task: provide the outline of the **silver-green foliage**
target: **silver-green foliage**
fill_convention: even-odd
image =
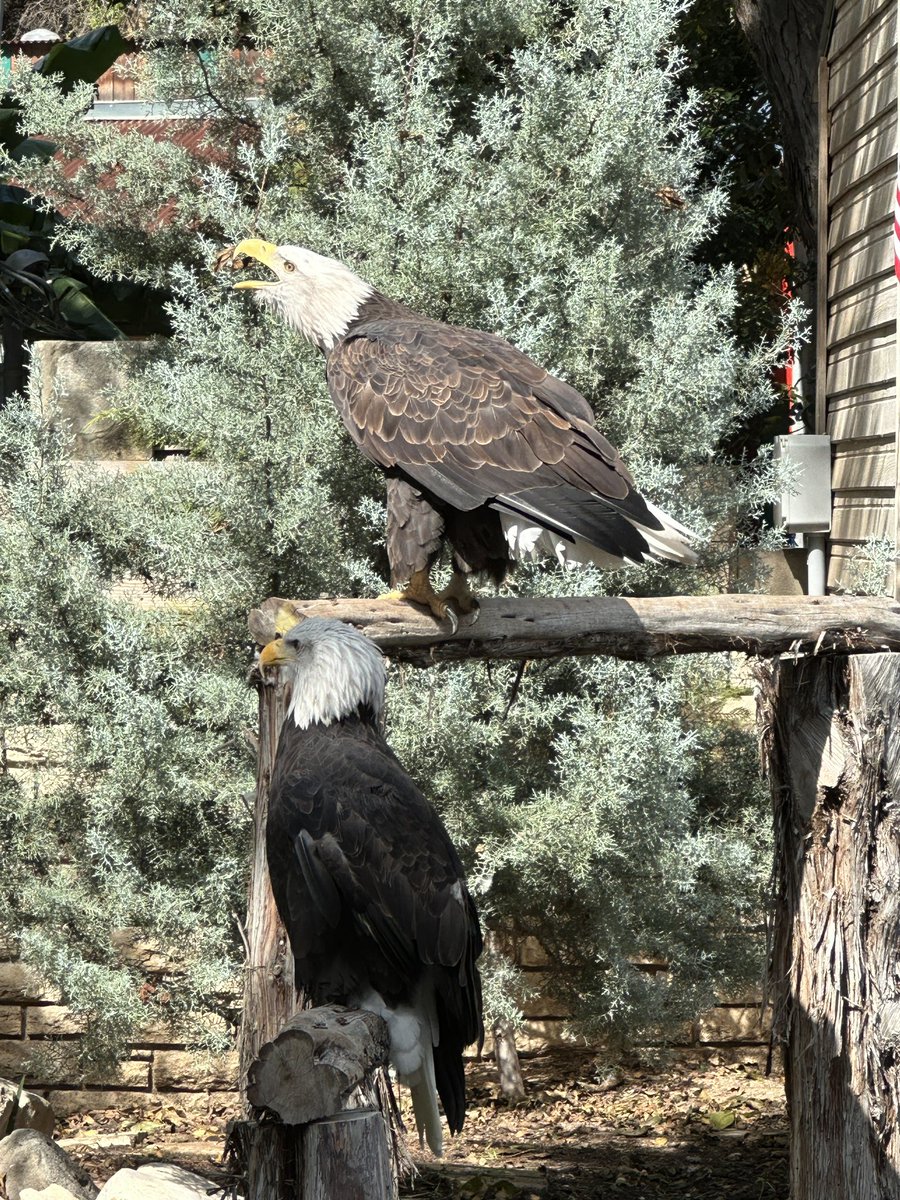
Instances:
[[[60,235],[101,276],[131,275],[171,290],[174,333],[108,402],[148,442],[181,446],[190,457],[102,483],[66,469],[60,447],[47,514],[26,531],[12,519],[5,536],[17,564],[5,580],[13,670],[31,672],[8,694],[14,721],[71,722],[66,784],[6,803],[21,816],[14,864],[28,951],[86,1006],[133,1016],[133,989],[104,947],[110,925],[133,924],[177,942],[207,983],[233,958],[232,918],[246,856],[240,796],[251,784],[240,732],[253,718],[242,684],[244,611],[268,592],[372,594],[385,575],[378,476],[355,454],[326,396],[319,357],[209,270],[217,249],[251,232],[344,257],[379,288],[438,318],[499,331],[584,391],[650,497],[698,530],[705,550],[700,569],[643,568],[611,577],[524,568],[516,578],[522,592],[710,590],[725,581],[729,556],[773,488],[766,470],[729,462],[716,447],[771,400],[767,372],[779,348],[740,349],[731,334],[735,279],[700,268],[692,254],[722,211],[722,194],[698,189],[697,103],[675,89],[681,54],[671,46],[678,0],[580,1],[565,12],[541,0],[422,4],[419,0],[259,0],[243,6],[261,52],[252,63],[234,55],[237,6],[212,17],[200,0],[146,4],[145,92],[157,98],[191,98],[208,125],[201,151],[76,119],[78,96],[61,102],[46,80],[12,77],[35,126],[79,156],[80,171],[66,180],[59,162],[17,166],[17,177],[38,193],[87,196],[91,220],[73,220]],[[594,660],[392,673],[389,732],[403,760],[437,801],[466,857],[484,915],[497,930],[537,932],[552,958],[551,982],[589,1026],[631,1037],[693,1015],[719,985],[752,973],[765,858],[765,818],[748,738],[719,709],[728,682],[724,663],[674,660],[648,666]],[[26,417],[6,417],[4,438],[37,448],[52,434]],[[158,605],[135,609],[107,590],[125,576],[137,576]],[[511,975],[499,967],[487,988],[497,1013],[508,1013]],[[52,641],[52,657],[21,658],[39,630]],[[36,538],[53,534],[52,569],[41,576]],[[10,492],[30,486],[19,465],[5,459]],[[665,981],[631,964],[646,957],[670,965]],[[201,1002],[204,987],[172,988],[186,1008]],[[209,47],[201,56],[179,39]]]

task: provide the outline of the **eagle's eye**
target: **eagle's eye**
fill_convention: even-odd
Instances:
[[[293,272],[296,268],[295,264],[288,260],[284,260],[283,266],[285,271],[289,272]]]

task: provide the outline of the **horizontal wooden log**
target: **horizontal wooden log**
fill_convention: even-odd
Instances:
[[[642,661],[668,654],[731,651],[771,657],[782,653],[867,652],[900,650],[900,604],[887,598],[770,596],[739,594],[639,599],[612,597],[544,598],[489,597],[481,601],[479,620],[452,633],[426,611],[410,603],[380,599],[268,600],[248,618],[252,635],[261,646],[306,617],[325,616],[351,623],[372,639],[392,658],[421,666],[466,659],[534,659],[570,655],[606,655]]]
[[[287,1124],[298,1125],[333,1116],[345,1109],[349,1093],[387,1061],[388,1031],[384,1021],[375,1013],[329,1005],[299,1012],[292,1017],[274,1039],[261,1047],[255,1062],[250,1066],[247,1091],[248,1100],[257,1109],[268,1109]]]

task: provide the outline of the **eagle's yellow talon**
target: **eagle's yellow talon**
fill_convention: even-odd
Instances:
[[[426,607],[437,620],[449,622],[453,634],[457,633],[459,626],[459,616],[449,601],[459,604],[459,597],[448,588],[441,594],[436,593],[431,585],[428,569],[414,572],[406,587],[381,595],[380,599],[410,602]],[[460,606],[465,613],[472,609]]]

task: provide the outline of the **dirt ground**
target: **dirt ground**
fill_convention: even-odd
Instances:
[[[588,1051],[557,1049],[523,1060],[528,1099],[513,1109],[500,1100],[492,1062],[468,1065],[470,1106],[464,1134],[453,1140],[440,1164],[410,1141],[421,1174],[403,1193],[410,1200],[721,1200],[787,1200],[787,1127],[782,1084],[777,1075],[767,1079],[754,1059],[730,1064],[718,1060],[679,1062],[662,1069],[627,1067],[612,1072]],[[156,1113],[133,1114],[118,1110],[70,1118],[59,1131],[69,1153],[84,1164],[99,1185],[120,1167],[156,1161],[175,1161],[230,1189],[232,1182],[221,1162],[225,1123],[233,1114],[213,1110],[201,1120],[182,1111],[170,1096]],[[109,1145],[130,1139],[134,1145]]]

